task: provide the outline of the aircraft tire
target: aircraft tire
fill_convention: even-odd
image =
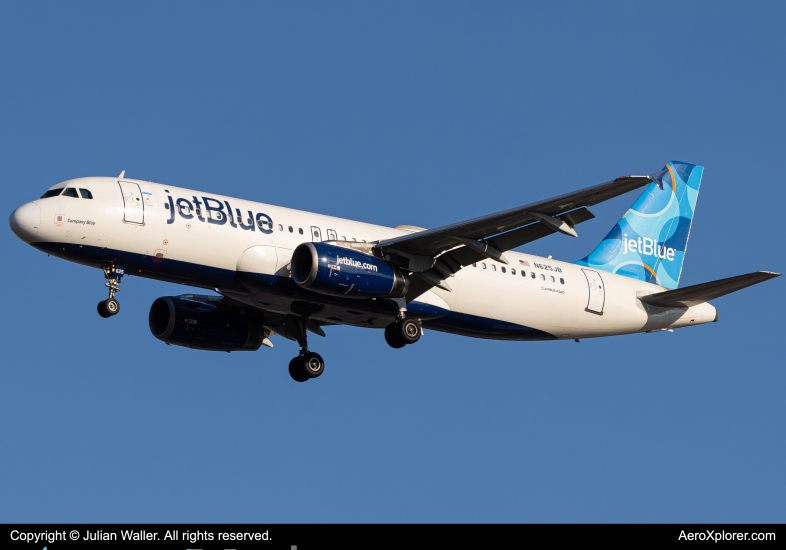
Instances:
[[[311,378],[303,372],[302,367],[303,363],[302,361],[302,357],[299,356],[292,359],[289,364],[289,373],[293,380],[297,382],[305,382]]]
[[[323,374],[325,366],[324,361],[320,355],[314,352],[309,352],[302,358],[302,371],[310,378],[316,378]]]
[[[113,298],[110,298],[103,302],[104,309],[109,316],[113,316],[119,313],[120,306],[118,301]]]
[[[421,328],[418,322],[412,319],[407,319],[405,318],[397,323],[397,331],[401,340],[406,344],[414,344],[420,339],[421,333]]]
[[[98,314],[103,318],[107,318],[111,315],[105,310],[104,305],[104,301],[100,301],[98,304],[97,309]]]
[[[389,346],[395,349],[399,349],[405,346],[406,342],[402,339],[398,331],[397,323],[392,323],[386,327],[384,332],[385,334],[385,339]]]

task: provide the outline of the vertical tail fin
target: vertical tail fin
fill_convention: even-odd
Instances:
[[[704,167],[672,161],[661,171],[651,176],[652,182],[593,252],[575,263],[657,284],[670,289],[677,289]]]

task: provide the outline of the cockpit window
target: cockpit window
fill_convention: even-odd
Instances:
[[[79,190],[81,195],[83,199],[93,199],[93,197],[90,191],[86,189],[80,188]]]
[[[75,188],[67,188],[63,191],[62,196],[72,197],[75,198],[79,198],[79,196]]]
[[[51,189],[47,191],[40,197],[41,199],[48,198],[60,195],[60,193],[64,190],[61,188],[57,188],[59,189]]]

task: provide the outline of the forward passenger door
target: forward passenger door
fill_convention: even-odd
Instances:
[[[124,221],[128,223],[140,224],[144,224],[144,204],[141,190],[138,184],[132,182],[122,181],[118,181],[124,203]]]

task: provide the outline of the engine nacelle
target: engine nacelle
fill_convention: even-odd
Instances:
[[[214,351],[253,351],[260,347],[265,337],[264,329],[259,325],[231,312],[225,311],[214,304],[181,297],[162,297],[155,300],[151,307],[149,315],[149,325],[153,336],[166,343],[196,349]]]
[[[319,293],[354,298],[385,297],[399,298],[405,295],[409,285],[408,276],[385,262],[370,255],[352,249],[323,243],[302,243],[294,251],[291,262],[291,272],[293,280],[300,286]]]

